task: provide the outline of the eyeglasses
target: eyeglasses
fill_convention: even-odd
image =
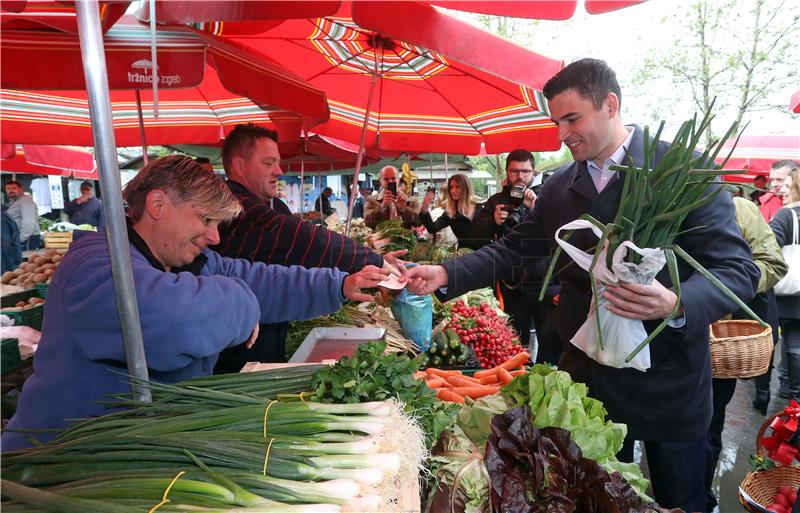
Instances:
[[[508,169],[507,172],[509,174],[519,174],[523,173],[526,174],[533,173],[533,169],[515,169],[511,168],[513,169]]]

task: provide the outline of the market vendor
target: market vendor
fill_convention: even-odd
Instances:
[[[734,302],[704,276],[680,262],[680,315],[649,344],[651,366],[644,372],[631,368],[616,368],[599,364],[573,345],[567,343],[558,366],[587,385],[590,395],[604,403],[611,421],[627,424],[628,434],[618,457],[622,461],[633,460],[633,441],[643,441],[656,501],[664,508],[681,508],[686,512],[706,511],[705,470],[710,451],[706,437],[712,413],[708,325],[737,308]],[[541,193],[527,217],[502,239],[475,252],[437,266],[416,266],[406,272],[411,290],[419,295],[445,288],[448,299],[508,277],[526,256],[545,256],[556,247],[555,231],[588,212],[602,223],[612,222],[618,210],[624,182],[610,166],[622,163],[628,154],[636,167],[644,164],[644,132],[640,127],[623,125],[620,112],[620,90],[615,74],[604,61],[583,58],[568,65],[548,81],[543,91],[561,140],[570,150],[575,161],[559,169],[544,183]],[[717,194],[712,200],[687,214],[676,242],[745,303],[754,297],[760,273],[735,223],[733,202],[728,194]],[[606,309],[617,315],[642,321],[649,332],[671,314],[678,300],[666,267],[651,284],[606,284]],[[561,291],[553,323],[564,341],[571,340],[589,315],[592,296],[589,274],[575,265],[569,265],[566,254],[556,266]],[[598,242],[586,229],[571,236],[570,242],[586,250]],[[653,141],[657,163],[671,145]]]
[[[220,227],[220,242],[212,248],[225,256],[273,264],[334,268],[347,272],[355,272],[369,265],[393,269],[398,263],[395,256],[405,252],[395,252],[382,256],[356,241],[315,224],[295,218],[285,203],[278,198],[277,181],[283,174],[281,166],[277,132],[250,123],[237,125],[227,136],[223,145],[222,156],[223,165],[228,178],[227,185],[244,207],[240,214]],[[214,373],[237,372],[247,361],[270,362],[285,362],[285,342],[288,330],[287,322],[263,324],[252,349],[241,346],[227,348],[221,353]]]
[[[221,349],[255,339],[258,323],[307,319],[337,311],[346,298],[359,301],[372,299],[360,289],[375,286],[389,273],[371,265],[352,275],[333,269],[310,269],[255,263],[223,257],[207,248],[219,241],[218,225],[238,215],[242,207],[223,181],[188,157],[170,156],[149,163],[126,187],[124,195],[129,207],[128,236],[145,353],[151,379],[169,383],[211,373]],[[2,451],[30,446],[26,433],[13,430],[64,429],[70,419],[103,415],[110,394],[127,394],[125,354],[115,298],[106,232],[76,232],[77,236],[50,282],[45,309],[42,336],[34,362],[34,372],[24,385],[19,407],[2,436]],[[53,438],[54,432],[34,433],[39,442]]]

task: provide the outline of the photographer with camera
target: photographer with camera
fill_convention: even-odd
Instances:
[[[398,190],[398,178],[399,172],[396,167],[389,165],[382,168],[380,174],[381,191],[377,196],[367,199],[364,209],[364,220],[366,225],[373,229],[382,221],[399,217],[403,219],[403,227],[420,226],[419,207],[416,199],[407,197],[402,191]]]
[[[428,210],[435,197],[435,188],[429,188],[423,200],[420,215],[420,220],[431,235],[449,226],[458,240],[458,246],[476,250],[492,241],[482,231],[476,230],[476,221],[484,208],[474,195],[472,185],[465,174],[454,174],[447,179],[447,191],[443,204],[444,211],[434,222]]]

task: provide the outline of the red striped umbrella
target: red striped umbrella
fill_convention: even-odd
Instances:
[[[207,62],[215,69],[224,88],[238,96],[250,98],[258,104],[268,105],[298,113],[308,119],[308,127],[327,119],[329,114],[325,94],[265,56],[234,46],[211,34],[199,32],[185,26],[160,28],[157,34],[159,89],[163,91],[196,86],[202,81]],[[16,30],[3,30],[0,34],[0,86],[6,89],[29,90],[85,90],[79,40],[75,34]],[[110,89],[149,89],[153,80],[148,27],[130,19],[125,19],[107,31],[104,37]]]
[[[226,24],[218,30],[230,41],[268,55],[327,93],[332,119],[314,128],[315,132],[352,142],[359,141],[367,109],[369,113],[365,146],[396,150],[477,154],[483,141],[488,152],[500,152],[522,147],[534,150],[554,150],[560,147],[555,128],[551,122],[541,93],[530,86],[512,82],[418,46],[359,27],[358,15],[383,16],[395,21],[393,7],[402,3],[356,3],[344,5],[337,15],[324,18],[289,20],[264,33],[252,35],[226,35]],[[459,22],[460,32],[446,31],[441,36],[461,39],[476,48],[498,50],[501,46],[516,57],[496,64],[492,74],[501,66],[535,75],[540,85],[561,68],[562,63],[530,52],[466,24]],[[374,102],[369,100],[374,79]],[[406,2],[430,10],[434,9],[420,4]]]
[[[800,134],[768,134],[766,135],[742,135],[736,145],[730,158],[725,165],[724,169],[738,170],[743,169],[747,170],[747,175],[727,175],[726,178],[739,181],[743,180],[748,181],[757,175],[768,175],[773,162],[788,159],[800,161]],[[736,139],[732,137],[724,144],[717,161],[721,163],[728,154]]]
[[[575,14],[578,2],[577,0],[529,0],[504,1],[500,0],[487,1],[433,0],[426,0],[427,3],[451,9],[500,16],[554,20],[567,20]],[[601,14],[645,2],[645,0],[585,0],[584,5],[586,11],[590,14]]]
[[[64,146],[27,145],[3,144],[0,156],[0,171],[16,173],[25,173],[45,175],[73,176],[80,179],[98,179],[97,167],[93,155],[84,149]]]
[[[152,91],[141,91],[142,117],[147,144],[219,144],[236,124],[251,122],[278,131],[282,150],[289,152],[298,150],[303,119],[296,114],[276,109],[263,109],[248,99],[228,92],[221,84],[215,71],[209,66],[206,70],[203,82],[196,87],[185,89],[170,89],[159,92],[159,117],[153,117]],[[85,91],[34,91],[0,90],[0,139],[5,142],[91,146],[93,142],[87,95]],[[137,146],[142,144],[136,97],[134,91],[111,91],[110,97],[115,137],[118,146]]]
[[[31,0],[27,1],[3,1],[0,5],[0,24],[3,30],[16,29],[40,29],[45,28],[54,29],[64,32],[77,33],[77,17],[74,2],[47,0]],[[98,1],[101,29],[104,33],[123,15],[130,4],[130,0],[110,0],[108,1]]]

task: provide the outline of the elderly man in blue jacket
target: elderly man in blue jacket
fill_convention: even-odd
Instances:
[[[311,318],[338,310],[346,298],[359,301],[372,299],[360,289],[375,286],[389,273],[371,265],[352,275],[333,269],[307,269],[299,266],[285,267],[222,257],[206,247],[219,242],[218,224],[237,216],[242,206],[221,180],[187,157],[171,156],[149,163],[127,186],[124,194],[129,206],[128,233],[131,245],[131,259],[150,379],[168,383],[211,373],[221,349],[256,339],[258,323]],[[126,362],[115,299],[106,233],[81,232],[55,273],[48,291],[41,340],[34,363],[34,373],[24,385],[19,406],[2,437],[2,449],[6,451],[31,445],[24,430],[59,430],[68,426],[68,419],[96,416],[106,412],[110,394],[125,394],[129,389],[124,376]],[[32,434],[40,443],[51,439],[56,432]],[[286,299],[289,289],[297,294],[296,300]]]

